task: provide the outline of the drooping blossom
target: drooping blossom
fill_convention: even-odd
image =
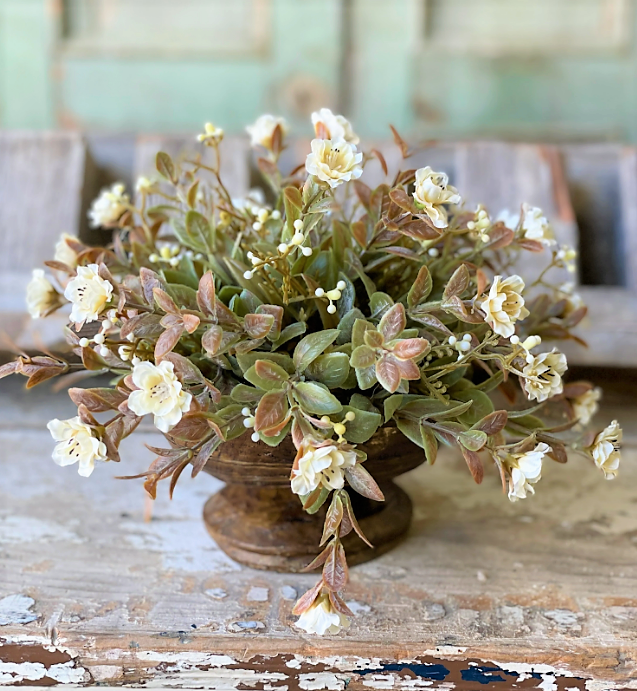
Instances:
[[[485,320],[493,330],[497,334],[507,338],[511,337],[515,331],[515,322],[524,319],[530,314],[525,305],[525,301],[522,294],[525,286],[523,279],[516,274],[504,279],[500,276],[495,276],[488,294],[484,299],[478,301],[479,306],[485,313]]]
[[[462,200],[456,188],[450,185],[448,177],[445,173],[433,171],[430,166],[416,170],[415,188],[413,194],[414,201],[425,213],[430,219],[436,228],[446,228],[448,224],[447,204],[458,205]]]
[[[533,450],[519,454],[513,454],[508,458],[511,466],[510,471],[508,499],[513,502],[527,497],[527,493],[534,494],[535,492],[533,485],[540,480],[544,456],[552,450],[546,443],[539,443]]]
[[[70,317],[72,322],[81,323],[95,321],[111,299],[113,291],[113,286],[109,281],[99,276],[99,268],[97,264],[91,264],[78,267],[76,275],[67,285],[64,292],[64,297],[72,303],[72,308]]]
[[[611,480],[615,478],[618,473],[621,458],[620,453],[620,446],[623,436],[623,432],[617,420],[613,420],[604,430],[597,435],[591,448],[591,452],[596,466],[603,472],[607,480]]]
[[[321,485],[329,489],[341,489],[344,485],[344,471],[354,466],[358,460],[355,451],[344,450],[331,443],[316,444],[313,440],[304,440],[297,454],[291,476],[291,490],[298,495],[307,495]]]
[[[94,436],[92,429],[86,424],[78,416],[67,420],[52,419],[47,426],[54,440],[59,443],[55,446],[52,456],[55,463],[61,466],[67,466],[75,463],[79,463],[78,472],[81,476],[88,477],[94,471],[95,461],[102,461],[107,460],[107,450],[105,444]]]
[[[552,351],[534,355],[529,355],[527,363],[523,370],[522,385],[527,394],[528,400],[544,401],[563,392],[563,385],[562,376],[567,369],[566,355],[554,349]]]

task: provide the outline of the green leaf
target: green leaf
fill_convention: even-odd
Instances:
[[[379,413],[379,411],[367,397],[361,394],[355,393],[350,397],[349,405],[355,408],[375,413]]]
[[[239,383],[234,386],[231,393],[231,398],[238,403],[254,403],[258,402],[263,394],[263,392],[256,388]]]
[[[202,245],[207,248],[209,247],[211,228],[208,219],[198,212],[193,210],[191,210],[186,213],[185,224],[186,232],[191,239],[197,243]]]
[[[371,317],[375,319],[380,319],[384,314],[388,310],[394,305],[393,299],[387,294],[383,292],[376,292],[371,295],[369,303],[371,313]]]
[[[434,465],[437,456],[438,444],[436,438],[431,429],[421,426],[421,435],[426,457],[429,465]]]
[[[188,286],[175,284],[169,284],[167,287],[167,291],[178,307],[184,309],[189,309],[198,311],[197,296],[196,290]]]
[[[289,374],[295,374],[295,368],[291,357],[284,353],[273,353],[257,351],[250,352],[237,355],[237,361],[242,371],[245,372],[256,363],[257,360],[266,360],[274,362],[284,369]]]
[[[294,322],[283,329],[279,336],[273,344],[273,348],[276,349],[287,342],[305,333],[307,329],[307,325],[306,322]]]
[[[365,368],[375,366],[376,358],[376,351],[371,347],[367,345],[362,345],[355,348],[352,353],[350,360],[351,367],[360,368]]]
[[[524,415],[514,419],[515,424],[523,427],[529,430],[540,429],[544,428],[545,426],[544,422],[539,418],[535,416],[531,415]]]
[[[385,399],[384,404],[384,411],[385,423],[387,423],[393,416],[396,411],[401,405],[403,401],[403,394],[394,394]]]
[[[272,447],[278,446],[285,438],[288,435],[291,428],[292,423],[293,422],[289,421],[280,433],[274,436],[269,437],[264,435],[265,434],[260,434],[260,438],[263,442]]]
[[[320,356],[313,362],[308,367],[305,372],[307,377],[319,381],[327,386],[331,389],[340,387],[347,379],[350,371],[349,358],[347,354],[339,352],[335,352]]]
[[[330,494],[330,491],[324,487],[320,487],[311,494],[301,498],[304,502],[305,511],[309,514],[314,514],[318,511],[328,498]],[[305,506],[307,501],[316,492],[316,498],[313,497],[313,502],[309,506]]]
[[[355,368],[356,379],[361,390],[369,389],[377,383],[376,370],[375,366],[371,366],[366,368]]]
[[[352,412],[355,414],[354,420],[345,422],[346,430],[345,437],[350,443],[361,444],[369,440],[378,429],[382,423],[382,417],[379,413],[363,410],[350,406],[343,406],[343,413]]]
[[[299,404],[307,413],[321,415],[326,415],[341,412],[343,407],[336,397],[331,394],[328,390],[317,383],[311,382],[299,382],[294,387],[294,395]]]
[[[339,334],[336,340],[337,345],[342,345],[352,340],[352,333],[354,324],[357,319],[364,320],[364,314],[357,308],[353,308],[342,317],[338,325]]]
[[[176,171],[175,166],[169,154],[159,151],[156,156],[156,167],[158,172],[165,178],[174,183],[176,182]]]
[[[302,372],[328,347],[334,342],[339,333],[337,329],[330,329],[311,334],[303,338],[297,345],[294,351],[293,360],[297,371]]]
[[[475,389],[467,389],[459,392],[454,392],[454,397],[460,400],[473,402],[471,408],[459,418],[464,424],[473,425],[494,411],[494,407],[493,403],[488,395],[482,391]]]
[[[282,379],[278,378],[273,378],[261,376],[257,370],[257,365],[255,364],[246,371],[243,376],[249,382],[260,389],[267,391],[281,387]],[[275,363],[269,363],[271,367],[277,367],[287,378],[287,373],[282,368],[278,368]]]
[[[472,451],[476,452],[483,448],[486,443],[487,443],[488,437],[486,433],[480,430],[472,429],[460,433],[457,440],[466,448]]]
[[[420,447],[424,449],[424,444],[423,442],[419,423],[409,419],[400,417],[396,419],[397,427],[408,439]]]
[[[364,344],[364,336],[365,332],[369,329],[375,329],[375,326],[370,322],[363,319],[356,319],[353,326],[351,340],[352,344],[352,348],[356,348]]]

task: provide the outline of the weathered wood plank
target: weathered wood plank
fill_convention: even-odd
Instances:
[[[225,557],[206,534],[200,515],[205,499],[221,485],[209,476],[181,480],[172,504],[161,491],[151,523],[144,523],[144,499],[139,481],[114,480],[113,476],[141,471],[151,458],[141,442],[157,443],[156,434],[144,434],[128,441],[121,466],[101,465],[89,480],[54,465],[48,456],[52,443],[45,430],[34,429],[51,415],[67,415],[68,403],[45,393],[22,394],[11,380],[0,402],[12,414],[0,423],[0,599],[16,594],[9,623],[0,626],[0,684],[42,681],[231,689],[308,689],[421,688],[512,688],[514,681],[524,688],[622,689],[637,684],[637,518],[633,509],[637,464],[636,410],[623,405],[619,417],[627,430],[621,482],[606,483],[595,468],[574,457],[567,466],[547,465],[535,497],[513,505],[501,493],[497,472],[488,472],[482,487],[475,487],[460,458],[444,453],[434,467],[423,466],[400,480],[415,502],[415,522],[405,543],[377,560],[354,568],[347,599],[357,616],[350,629],[337,637],[310,638],[293,627],[293,598],[314,582],[313,575],[265,573],[242,568]],[[600,413],[600,424],[617,412],[609,408]]]
[[[43,261],[52,257],[55,244],[62,232],[78,234],[86,225],[82,216],[85,208],[83,196],[87,170],[86,147],[81,135],[73,132],[1,132],[0,137],[0,319],[3,331],[22,346],[34,348],[39,337],[50,346],[60,340],[62,320],[53,317],[50,321],[32,323],[26,311],[24,292],[33,268],[40,267]]]

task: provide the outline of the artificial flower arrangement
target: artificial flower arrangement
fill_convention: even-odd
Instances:
[[[565,463],[567,448],[589,459],[611,480],[618,472],[621,430],[616,421],[598,434],[586,431],[601,392],[587,382],[563,383],[567,358],[555,348],[538,350],[548,339],[577,339],[571,332],[587,311],[569,287],[551,284],[547,273],[555,267],[573,269],[574,251],[556,244],[549,224],[539,209],[524,205],[515,221],[495,221],[485,208],[467,209],[446,175],[428,168],[406,169],[372,189],[359,179],[366,164],[375,157],[388,175],[381,152],[358,152],[359,140],[346,118],[323,109],[311,117],[316,133],[305,163],[287,174],[278,167],[288,128],[285,120],[264,114],[249,130],[272,204],[252,198],[232,200],[220,175],[219,145],[224,131],[208,123],[198,139],[216,154],[210,166],[198,158],[177,164],[166,153],[157,153],[158,180],[139,179],[134,203],[120,183],[102,192],[89,211],[93,225],[115,229],[110,247],[87,247],[76,238],[64,234],[48,267],[51,275],[36,269],[26,295],[30,314],[38,319],[70,302],[70,323],[65,332],[74,357],[23,355],[0,369],[1,376],[16,372],[29,377],[27,388],[59,375],[73,385],[80,377],[111,374],[110,387],[69,388],[79,414],[70,420],[52,420],[48,426],[56,443],[53,458],[61,467],[78,462],[80,475],[90,476],[97,461],[119,461],[118,445],[149,414],[168,442],[145,474],[145,488],[154,499],[158,481],[170,478],[170,493],[188,465],[195,477],[220,445],[247,433],[256,446],[276,446],[289,434],[298,452],[290,461],[290,487],[310,514],[324,506],[323,550],[308,568],[322,568],[322,579],[295,604],[299,628],[318,634],[338,632],[351,614],[340,594],[349,577],[341,538],[353,530],[365,539],[353,513],[349,490],[382,502],[382,492],[366,468],[363,446],[382,425],[394,426],[423,451],[423,458],[433,465],[440,444],[461,452],[476,483],[481,483],[485,461],[495,465],[511,502],[533,495],[546,458]],[[533,279],[514,273],[524,252],[546,253],[546,269]],[[407,161],[411,151],[394,129],[394,138]]]

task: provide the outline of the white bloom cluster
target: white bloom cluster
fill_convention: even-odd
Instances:
[[[110,188],[104,189],[100,194],[93,202],[88,214],[92,226],[97,227],[110,225],[116,223],[122,215],[130,206],[130,198],[125,192],[125,187],[123,183],[116,183]]]
[[[42,269],[34,269],[32,272],[32,277],[27,286],[26,293],[26,298],[27,308],[32,318],[40,318],[44,316],[58,304],[58,294],[50,281],[46,278],[45,273]]]
[[[591,420],[597,412],[599,407],[598,403],[602,394],[601,388],[592,388],[579,396],[575,397],[571,402],[575,416],[579,423],[584,426],[588,425]]]
[[[615,478],[618,473],[620,458],[620,449],[623,433],[621,428],[615,419],[613,422],[597,435],[591,448],[591,452],[596,466],[603,472],[607,480],[611,480]]]
[[[425,213],[430,219],[436,228],[442,229],[448,227],[448,217],[445,205],[450,204],[456,205],[461,202],[461,198],[456,188],[450,185],[448,177],[445,173],[435,172],[429,166],[416,170],[415,188],[413,194],[414,201]]]
[[[347,181],[358,179],[362,174],[362,168],[360,164],[362,160],[362,153],[356,151],[356,146],[343,139],[317,139],[311,141],[311,151],[306,160],[306,168],[307,172],[322,181],[327,183],[331,188],[335,188]]]
[[[352,145],[356,146],[360,142],[359,138],[353,130],[351,123],[343,116],[338,114],[334,114],[329,108],[323,108],[318,111],[312,113],[311,118],[312,123],[315,129],[316,137],[320,139],[325,139],[334,140],[341,139]]]
[[[321,485],[329,489],[342,489],[344,485],[344,470],[353,467],[357,461],[356,453],[352,451],[341,450],[336,445],[327,443],[319,446],[315,445],[311,440],[304,440],[297,456],[291,479],[291,490],[298,495],[307,495]]]
[[[210,122],[206,122],[204,128],[204,133],[199,134],[197,137],[198,141],[208,146],[213,146],[219,143],[223,138],[224,134],[224,130]]]
[[[72,304],[72,308],[70,317],[72,322],[81,323],[95,321],[111,299],[113,291],[113,287],[110,282],[100,277],[98,264],[90,264],[86,266],[81,266],[77,268],[76,276],[66,285],[64,296]]]
[[[522,212],[521,216],[522,220],[521,228],[525,239],[535,240],[546,246],[555,244],[553,231],[548,221],[540,208],[524,203],[522,206]]]
[[[279,127],[282,135],[285,136],[289,131],[289,126],[287,122],[284,118],[271,115],[270,113],[259,116],[253,125],[246,127],[246,129],[251,138],[251,144],[253,147],[260,146],[268,150],[272,150],[274,132],[277,126]]]
[[[511,466],[510,473],[508,498],[513,502],[527,497],[527,493],[535,494],[533,485],[539,481],[541,477],[542,463],[545,455],[552,450],[546,443],[539,443],[533,450],[520,454],[512,454],[509,458],[509,462]]]
[[[347,628],[350,622],[346,616],[334,609],[327,594],[321,594],[307,610],[301,614],[295,625],[310,634],[325,635],[326,633],[333,634],[337,633],[343,628]]]
[[[139,362],[134,366],[132,376],[133,382],[138,388],[129,395],[128,406],[132,412],[140,416],[153,413],[155,426],[161,431],[166,433],[180,421],[184,413],[189,410],[192,398],[191,394],[182,390],[182,385],[174,373],[174,367],[172,363],[165,360],[158,365],[145,361]]]
[[[78,472],[81,476],[89,477],[94,469],[95,461],[102,461],[107,460],[107,450],[105,444],[94,436],[91,428],[77,417],[66,420],[52,419],[47,426],[54,440],[58,442],[53,452],[53,459],[59,466],[67,466],[75,463],[79,463]]]
[[[566,356],[555,349],[551,351],[528,357],[523,372],[522,385],[527,394],[528,399],[542,402],[562,392],[563,388],[562,376],[567,369]]]
[[[525,301],[522,295],[525,285],[523,279],[516,274],[504,279],[500,276],[495,276],[487,297],[478,302],[479,307],[485,312],[485,320],[494,332],[506,338],[510,337],[514,334],[516,321],[522,320],[528,316],[529,312],[525,306]]]

